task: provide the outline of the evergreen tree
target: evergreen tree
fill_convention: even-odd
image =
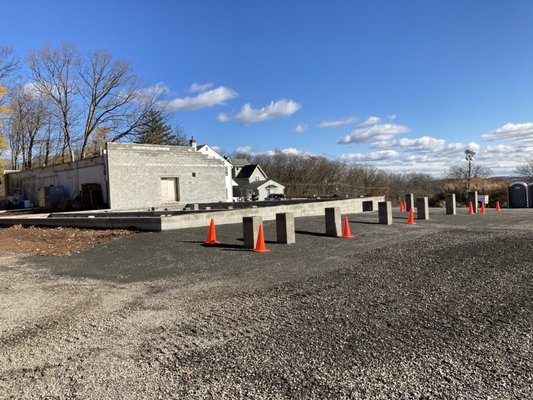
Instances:
[[[172,131],[172,127],[168,124],[168,119],[160,110],[150,109],[147,113],[136,130],[135,135],[136,138],[135,143],[140,144],[147,144],[170,145],[175,144],[175,137]]]

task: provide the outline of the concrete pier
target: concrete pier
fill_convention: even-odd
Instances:
[[[262,217],[258,216],[251,217],[243,217],[243,238],[244,240],[243,247],[247,249],[255,249],[256,247],[259,228],[263,221]]]
[[[326,234],[329,236],[338,237],[342,236],[342,229],[341,212],[339,207],[330,207],[325,209],[325,214]]]
[[[425,220],[429,220],[429,212],[428,197],[421,197],[416,199],[417,215],[417,219]]]
[[[456,215],[456,195],[452,193],[453,194],[446,194],[446,214],[449,215]]]
[[[477,214],[478,212],[478,192],[476,191],[470,191],[472,192],[467,192],[467,206],[469,206],[469,203],[472,202],[473,211]]]
[[[411,207],[415,207],[414,198],[414,194],[410,193],[412,194],[407,194],[405,195],[406,203],[406,211],[409,212],[411,208]]]
[[[295,238],[295,234],[294,213],[276,213],[276,224],[277,242],[285,244],[292,244],[296,242]]]
[[[378,205],[378,210],[379,224],[383,224],[390,225],[393,223],[392,214],[392,205],[390,201],[385,201],[383,202],[379,202]]]

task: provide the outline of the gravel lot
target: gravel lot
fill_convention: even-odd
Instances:
[[[533,215],[529,210],[506,210],[500,214],[468,216],[463,209],[458,216],[445,216],[441,210],[432,210],[431,220],[406,226],[406,214],[396,214],[393,226],[376,225],[377,214],[350,215],[352,233],[357,237],[350,240],[324,237],[323,218],[297,219],[297,244],[287,246],[266,242],[272,253],[258,254],[242,250],[241,225],[217,226],[217,234],[223,245],[214,249],[202,246],[206,228],[158,233],[143,233],[119,239],[89,251],[65,257],[34,257],[12,256],[0,258],[0,398],[93,399],[201,398],[316,399],[366,398],[371,399],[529,399],[533,398]],[[265,223],[266,239],[275,238],[275,224]]]

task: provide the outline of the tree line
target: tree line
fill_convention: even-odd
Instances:
[[[186,138],[180,125],[172,127],[168,116],[157,105],[160,94],[157,90],[142,89],[141,82],[130,63],[116,59],[104,49],[82,54],[74,45],[64,44],[57,48],[46,47],[31,52],[24,61],[17,58],[11,48],[4,46],[0,47],[0,158],[7,150],[10,155],[10,169],[20,169],[85,158],[97,154],[106,142],[125,140],[141,143],[184,144]]]
[[[418,196],[428,196],[431,206],[442,205],[445,197],[446,193],[456,193],[458,202],[466,202],[467,170],[467,165],[460,165],[451,167],[443,178],[438,179],[429,174],[421,173],[396,173],[383,171],[371,165],[360,165],[331,160],[325,157],[294,154],[288,154],[278,151],[273,154],[263,154],[251,156],[251,163],[260,164],[270,179],[284,184],[287,197],[354,197],[383,195],[395,204],[404,199],[406,193],[413,193]],[[477,164],[472,171],[472,189],[489,195],[490,202],[495,204],[498,199],[504,205],[507,201],[507,188],[510,182],[504,179],[495,179],[489,178],[492,170]],[[240,153],[233,156],[239,158],[246,157]]]

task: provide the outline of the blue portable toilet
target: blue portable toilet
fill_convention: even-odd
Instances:
[[[511,184],[508,190],[509,198],[509,208],[528,208],[528,193],[530,189],[526,183],[522,182],[515,182]]]

